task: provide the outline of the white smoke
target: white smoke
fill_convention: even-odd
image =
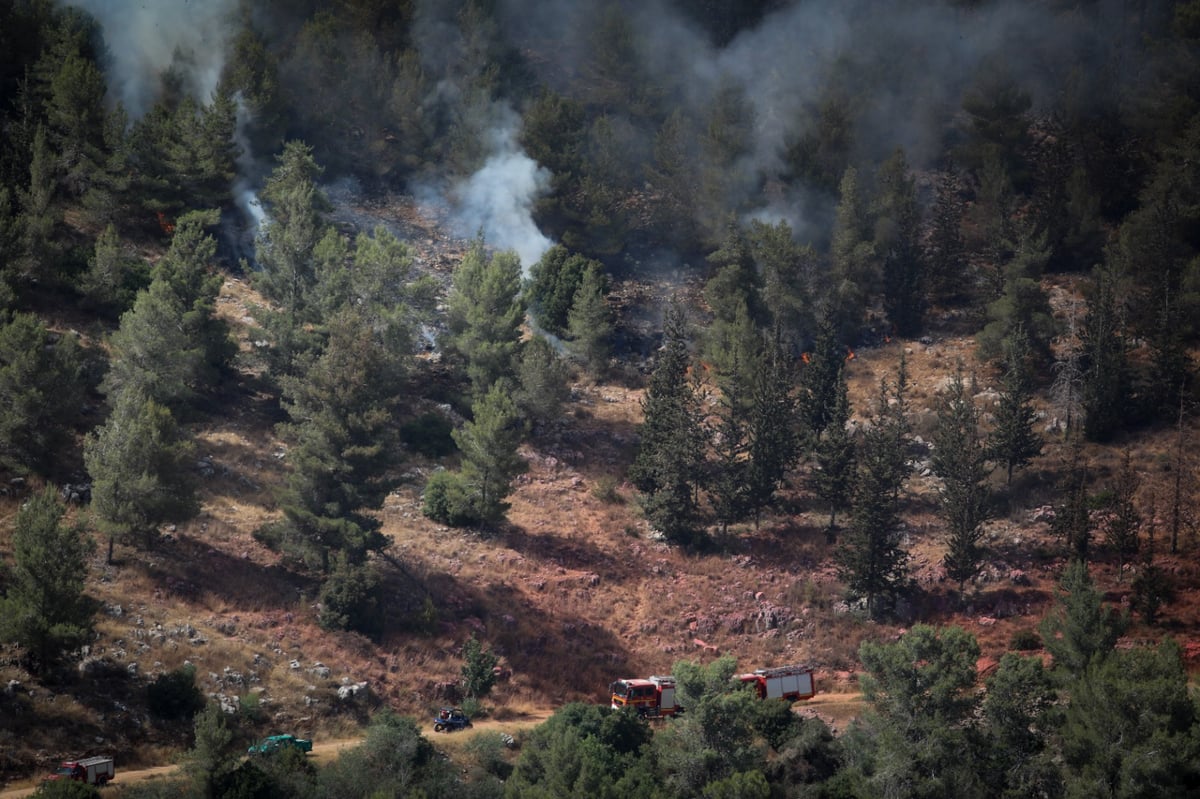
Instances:
[[[256,173],[261,168],[253,154],[246,127],[251,123],[251,114],[240,92],[236,94],[237,112],[235,134],[235,141],[239,149],[237,160],[238,172],[232,187],[234,199],[255,234],[260,230],[266,218],[266,212],[258,198],[255,186],[258,182]]]
[[[108,51],[105,66],[110,89],[133,120],[139,118],[149,110],[161,92],[161,76],[173,67],[183,83],[183,90],[203,104],[209,102],[218,84],[225,59],[227,43],[232,39],[232,23],[238,0],[66,0],[66,4],[89,12],[101,25]]]
[[[519,118],[510,108],[500,111],[502,121],[487,132],[490,154],[481,168],[467,178],[456,183],[449,192],[456,226],[462,236],[470,237],[480,232],[489,246],[502,250],[515,250],[526,273],[554,243],[538,229],[532,217],[533,203],[549,190],[551,174],[527,155],[517,141]]]

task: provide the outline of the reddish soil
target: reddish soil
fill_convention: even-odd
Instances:
[[[265,727],[328,740],[352,738],[373,707],[385,704],[421,719],[447,698],[444,687],[459,678],[462,643],[473,633],[500,655],[505,678],[484,703],[496,718],[543,717],[568,701],[603,702],[612,679],[668,672],[679,658],[706,661],[728,652],[747,670],[801,661],[816,666],[820,696],[804,709],[843,729],[858,709],[855,656],[861,640],[893,640],[913,623],[958,624],[978,636],[987,669],[1007,649],[1015,631],[1034,629],[1050,605],[1064,560],[1062,546],[1050,536],[1046,513],[1065,459],[1060,435],[1048,432],[1046,452],[1006,488],[1001,474],[992,477],[1001,512],[988,526],[989,563],[961,602],[939,566],[945,547],[935,504],[937,481],[919,471],[909,481],[904,513],[915,581],[913,595],[893,621],[871,622],[846,606],[825,534],[826,512],[803,488],[806,466],[799,469],[785,498],[785,511],[730,530],[712,554],[687,553],[657,540],[641,517],[633,490],[620,481],[633,449],[642,391],[619,383],[577,383],[563,414],[522,449],[530,470],[518,480],[506,526],[488,534],[439,526],[420,514],[422,486],[436,465],[413,457],[379,514],[391,544],[380,567],[390,589],[392,626],[382,642],[320,631],[316,623],[316,580],[290,568],[252,537],[256,528],[277,515],[272,492],[287,472],[287,448],[273,430],[279,415],[248,366],[239,385],[229,389],[230,410],[200,425],[196,455],[202,476],[203,511],[148,553],[118,548],[118,563],[106,566],[101,545],[91,565],[88,591],[105,605],[89,655],[132,677],[124,694],[98,691],[88,680],[46,687],[9,660],[0,661],[0,686],[14,679],[22,684],[0,704],[0,779],[38,773],[81,748],[121,754],[123,771],[161,764],[187,735],[177,728],[158,728],[137,709],[137,681],[190,662],[205,693],[230,698],[258,694]],[[853,406],[865,410],[883,374],[893,375],[902,349],[907,355],[915,433],[929,440],[938,390],[960,361],[976,371],[984,410],[996,375],[974,365],[971,340],[955,332],[949,316],[945,328],[921,342],[893,342],[857,351],[849,366]],[[1127,444],[1142,478],[1140,502],[1160,509],[1155,524],[1161,552],[1176,432],[1158,428],[1086,453],[1096,489],[1113,480]],[[1184,590],[1155,627],[1135,622],[1125,643],[1153,642],[1170,633],[1185,642],[1190,668],[1200,667],[1200,594],[1193,534],[1180,555],[1160,557]],[[241,335],[243,354],[254,352],[251,331],[259,299],[244,281],[228,279],[218,308]],[[1111,602],[1127,603],[1130,583],[1101,549],[1093,574]],[[369,699],[338,699],[339,686],[365,682]],[[20,496],[0,500],[0,518],[12,518]],[[437,612],[417,630],[428,598]]]

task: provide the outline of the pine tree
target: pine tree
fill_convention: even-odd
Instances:
[[[1081,676],[1094,660],[1108,656],[1128,624],[1128,619],[1114,610],[1103,606],[1102,594],[1094,585],[1085,562],[1081,560],[1072,560],[1064,570],[1055,608],[1041,621],[1040,628],[1046,650],[1053,656],[1056,667],[1075,677]]]
[[[978,769],[973,767],[974,721],[980,703],[976,667],[981,649],[973,636],[959,627],[936,628],[918,623],[894,642],[878,644],[865,639],[858,651],[866,673],[862,679],[864,694],[871,708],[861,716],[869,739],[862,744],[874,756],[869,756],[871,796],[979,796],[987,793]]]
[[[876,254],[869,236],[866,214],[862,206],[856,171],[853,167],[848,167],[841,180],[830,251],[831,265],[829,300],[829,313],[837,335],[843,339],[857,334],[867,307],[867,298],[875,291],[878,282]]]
[[[924,255],[919,245],[920,212],[917,202],[915,185],[902,150],[898,150],[882,166],[878,177],[879,195],[876,200],[874,250],[880,256],[883,281],[883,305],[898,336],[914,337],[920,330],[923,312],[925,273]]]
[[[317,280],[312,260],[313,250],[325,233],[323,214],[328,207],[328,201],[315,183],[323,171],[314,159],[311,148],[299,141],[289,141],[278,158],[278,163],[260,195],[267,210],[267,218],[257,243],[256,258],[261,270],[255,273],[256,284],[263,293],[279,305],[283,314],[297,325],[308,319],[310,297]]]
[[[810,478],[810,483],[815,493],[830,506],[830,517],[827,529],[827,539],[832,543],[835,539],[837,512],[848,507],[853,496],[854,478],[857,466],[855,438],[849,430],[850,408],[844,370],[840,368],[834,408],[823,431],[815,444],[814,453],[816,467]]]
[[[18,473],[29,471],[44,473],[50,470],[61,450],[73,435],[72,424],[83,403],[83,363],[73,337],[63,337],[54,341],[43,324],[32,315],[16,312],[6,324],[0,324],[0,464]]]
[[[570,396],[568,367],[545,337],[536,335],[524,343],[517,374],[518,384],[515,401],[530,426],[543,428],[558,419],[562,405]]]
[[[518,452],[518,447],[526,431],[526,427],[511,397],[500,384],[493,383],[486,393],[472,405],[473,418],[451,434],[462,453],[461,478],[476,518],[487,524],[498,522],[510,506],[504,500],[512,493],[512,480],[528,466]]]
[[[1076,309],[1073,303],[1068,320],[1068,329],[1063,348],[1063,356],[1052,365],[1055,376],[1050,393],[1055,410],[1067,435],[1073,434],[1079,418],[1083,414],[1082,399],[1085,374],[1081,349],[1078,344]]]
[[[22,230],[21,243],[21,255],[16,259],[17,265],[13,275],[21,282],[36,280],[52,285],[57,281],[56,262],[58,247],[54,236],[60,214],[55,204],[56,190],[52,153],[44,128],[39,127],[35,136],[29,167],[28,188],[19,192],[21,212],[19,222]]]
[[[825,316],[820,323],[813,352],[802,356],[805,365],[800,375],[800,390],[799,409],[806,434],[811,438],[818,438],[829,423],[840,391],[844,388],[845,377],[844,372],[845,357],[833,321],[829,316]]]
[[[0,638],[20,645],[40,672],[52,668],[62,656],[90,639],[95,609],[93,601],[84,593],[90,544],[79,525],[63,523],[64,507],[50,487],[28,499],[17,513],[12,540],[13,566],[4,595],[0,600]]]
[[[188,212],[177,219],[168,252],[154,267],[152,277],[165,281],[171,287],[183,311],[178,323],[179,329],[197,345],[201,353],[194,381],[198,389],[210,387],[227,371],[236,352],[236,344],[230,336],[228,324],[216,314],[216,304],[224,278],[212,266],[217,250],[217,241],[206,231],[219,225],[219,214],[214,210]]]
[[[708,491],[714,515],[723,535],[730,524],[742,521],[747,515],[750,504],[748,479],[750,468],[747,437],[747,425],[746,414],[734,398],[723,396],[717,413],[718,421],[713,432],[713,454],[712,473],[708,480]]]
[[[477,238],[454,273],[448,298],[446,350],[463,359],[474,397],[482,397],[498,379],[514,377],[525,310],[520,294],[521,265],[515,252],[487,253],[482,240]]]
[[[1086,562],[1089,554],[1092,531],[1092,526],[1087,488],[1088,472],[1087,466],[1082,459],[1081,443],[1076,440],[1071,445],[1070,461],[1066,467],[1061,489],[1062,500],[1055,508],[1052,530],[1061,539],[1074,558]]]
[[[1130,603],[1133,610],[1139,613],[1147,624],[1154,624],[1163,605],[1174,601],[1176,594],[1175,581],[1171,574],[1155,561],[1155,523],[1156,515],[1152,501],[1151,506],[1147,511],[1148,527],[1147,541],[1142,550],[1142,562],[1137,574],[1132,582],[1132,592]]]
[[[766,322],[766,310],[761,297],[762,280],[754,260],[750,242],[739,225],[732,221],[727,224],[725,237],[721,246],[707,258],[716,270],[705,286],[705,299],[714,316],[703,337],[703,358],[714,368],[718,387],[730,381],[748,384],[758,360],[761,347],[760,326]]]
[[[1035,413],[1031,405],[1031,393],[1028,361],[1029,350],[1023,328],[1019,326],[1005,339],[1002,383],[995,415],[995,425],[988,439],[988,457],[1006,468],[1006,484],[1011,486],[1013,469],[1026,465],[1042,451],[1043,442],[1034,429]]]
[[[697,494],[705,459],[705,436],[702,426],[698,392],[690,377],[686,317],[682,307],[676,299],[668,307],[664,320],[664,342],[642,403],[644,420],[639,429],[640,441],[635,459],[629,470],[629,478],[642,494],[643,508],[651,524],[674,542],[687,544],[694,540],[698,527]]]
[[[601,266],[592,266],[585,271],[580,285],[575,294],[567,320],[567,350],[582,362],[587,370],[596,377],[602,377],[607,369],[612,347],[611,339],[614,331],[613,314],[606,297],[606,283]]]
[[[948,550],[943,560],[948,578],[957,583],[961,597],[966,582],[978,574],[983,558],[981,525],[988,518],[986,478],[990,470],[986,467],[987,455],[979,428],[979,413],[967,394],[960,365],[945,396],[940,401],[937,413],[937,424],[933,436],[932,470],[943,480],[943,490],[939,499],[939,511],[948,528]]]
[[[1123,582],[1126,562],[1136,556],[1140,547],[1139,532],[1141,524],[1141,517],[1135,504],[1135,499],[1140,482],[1132,464],[1132,453],[1127,447],[1123,457],[1121,470],[1110,493],[1109,517],[1106,521],[1104,529],[1105,542],[1118,557],[1118,582]]]
[[[1188,685],[1189,679],[1180,645],[1168,638],[1155,648],[1143,647],[1116,650],[1099,662],[1093,662],[1072,685],[1061,730],[1061,750],[1071,796],[1121,797],[1146,796],[1165,797],[1188,796],[1200,780],[1200,744],[1195,735],[1200,718]]]
[[[222,782],[238,765],[241,753],[236,746],[234,732],[227,724],[225,714],[218,702],[210,701],[194,719],[194,745],[187,755],[185,768],[202,799],[215,799],[222,795],[218,789]]]
[[[170,411],[132,387],[118,393],[106,422],[87,436],[84,445],[84,461],[92,482],[92,509],[98,528],[108,535],[108,562],[112,561],[114,543],[117,538],[141,543],[147,550],[153,546],[159,524],[187,520],[198,510],[194,482],[187,469],[193,445],[180,431]]]
[[[586,272],[592,268],[600,268],[599,264],[577,253],[572,254],[565,246],[555,245],[548,250],[538,262],[531,267],[529,280],[525,291],[531,311],[542,329],[558,337],[566,335],[569,314]]]
[[[1057,332],[1048,297],[1039,280],[1049,255],[1046,233],[1034,233],[1029,227],[1025,225],[1016,241],[1006,251],[1006,260],[997,266],[1001,273],[999,296],[987,305],[988,322],[977,336],[980,357],[989,361],[1003,357],[1003,341],[1019,327],[1023,329],[1037,360],[1042,362],[1049,358],[1051,341]]]
[[[908,579],[908,554],[902,546],[898,512],[900,490],[910,468],[907,463],[908,423],[905,414],[906,367],[902,358],[896,386],[893,390],[885,379],[881,380],[875,413],[864,433],[858,455],[858,470],[853,501],[851,525],[837,552],[840,579],[846,582],[852,593],[866,599],[868,612],[874,616],[881,608],[880,600],[892,600]]]
[[[485,650],[474,634],[463,645],[463,665],[461,670],[464,692],[467,697],[478,699],[486,696],[494,685],[496,680],[495,670],[500,658],[490,650]]]
[[[748,233],[755,262],[762,272],[762,298],[769,319],[782,330],[785,341],[796,348],[809,332],[817,327],[813,311],[814,307],[812,283],[820,257],[811,245],[800,245],[795,241],[792,228],[783,220],[772,225],[753,219]]]
[[[97,238],[94,247],[94,252],[88,263],[88,270],[80,277],[78,288],[90,304],[107,312],[120,314],[129,308],[136,297],[136,293],[148,285],[148,264],[124,252],[123,244],[114,225],[110,223]]]
[[[389,350],[353,307],[345,307],[330,320],[328,341],[301,376],[288,376],[282,380],[282,403],[290,421],[280,426],[281,435],[290,442],[289,457],[292,469],[279,500],[285,519],[267,529],[267,535],[327,574],[334,554],[343,552],[355,565],[386,543],[378,530],[381,523],[368,512],[377,509],[392,486],[388,473],[397,456],[396,433],[391,421],[403,371],[401,355]]]
[[[122,315],[120,325],[110,338],[111,358],[110,367],[100,385],[100,390],[110,398],[132,393],[141,394],[159,404],[177,410],[191,406],[198,398],[205,366],[205,355],[202,344],[191,337],[178,323],[189,310],[165,279],[154,280],[147,289],[139,293],[132,308]]]
[[[774,335],[763,344],[758,367],[754,371],[750,385],[750,401],[746,416],[748,470],[745,476],[748,507],[757,522],[762,510],[772,503],[787,474],[799,461],[802,445],[798,404],[795,392],[796,377],[781,331],[777,325]]]
[[[962,234],[962,203],[958,196],[957,181],[951,176],[943,176],[937,181],[935,201],[926,253],[927,269],[927,282],[930,300],[936,304],[953,303],[970,293],[970,283],[966,270],[967,262]]]
[[[1125,350],[1125,343],[1117,308],[1120,276],[1111,265],[1097,271],[1094,280],[1094,290],[1085,320],[1082,336],[1085,367],[1081,400],[1084,413],[1083,431],[1088,439],[1094,441],[1105,441],[1111,438],[1127,419],[1130,409],[1129,367]]]

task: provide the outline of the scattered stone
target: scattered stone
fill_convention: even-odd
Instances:
[[[364,681],[340,686],[337,691],[338,701],[350,701],[365,698],[368,694],[368,683]]]

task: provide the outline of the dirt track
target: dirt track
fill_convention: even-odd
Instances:
[[[435,744],[452,743],[460,739],[465,740],[473,733],[490,730],[497,730],[512,733],[519,729],[535,726],[548,718],[549,712],[525,715],[518,719],[501,721],[486,719],[476,721],[466,735],[434,734],[431,728],[424,731]],[[118,763],[116,779],[111,783],[111,791],[106,791],[106,795],[120,796],[122,786],[171,776],[179,772],[180,766],[176,765],[158,766],[135,770],[121,770]],[[357,746],[364,739],[357,737],[327,741],[315,741],[310,757],[320,766],[336,759],[343,750]],[[0,792],[0,799],[18,799],[32,795],[41,780],[29,779],[7,787]]]
[[[451,749],[459,740],[466,741],[475,733],[492,730],[510,733],[536,726],[547,719],[552,712],[547,710],[510,720],[480,719],[464,735],[451,733],[437,734],[430,729],[425,731],[432,741],[439,746],[448,744]],[[797,708],[806,708],[842,727],[862,709],[862,694],[819,694],[811,700],[800,704]],[[119,796],[122,786],[154,779],[164,778],[178,773],[179,765],[166,765],[134,770],[117,770],[117,779],[111,784],[113,796]],[[318,764],[322,765],[332,761],[344,750],[358,745],[364,739],[357,737],[327,741],[315,741],[310,757]],[[9,786],[0,792],[0,799],[18,799],[32,795],[39,780],[25,780],[18,784]]]

